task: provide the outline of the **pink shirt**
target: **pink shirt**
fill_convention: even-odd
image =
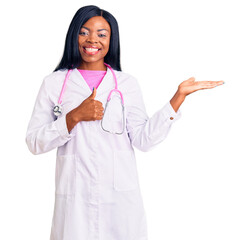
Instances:
[[[81,74],[88,85],[92,91],[95,86],[96,90],[100,84],[106,73],[106,71],[102,71],[88,70],[84,70],[78,69],[78,70]]]

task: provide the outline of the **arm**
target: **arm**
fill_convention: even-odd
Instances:
[[[145,107],[143,101],[141,92],[138,84],[133,84],[137,87],[130,95],[131,99],[130,104],[127,108],[128,111],[127,116],[127,128],[131,142],[134,146],[143,151],[147,151],[151,149],[156,145],[163,141],[167,136],[170,130],[172,125],[176,120],[180,118],[180,113],[179,108],[184,101],[187,95],[201,89],[206,89],[221,85],[223,81],[214,82],[210,81],[194,82],[194,78],[190,78],[180,84],[177,91],[173,97],[163,108],[158,111],[150,118],[147,116]]]
[[[126,121],[127,129],[132,145],[142,151],[148,151],[161,142],[166,138],[170,130],[173,123],[180,118],[180,111],[175,112],[175,111],[169,102],[166,104],[151,117],[149,118],[146,111],[141,91],[137,82],[134,78],[133,80],[133,89],[130,93],[127,100],[126,113]]]
[[[174,110],[177,112],[179,108],[184,101],[187,95],[188,96],[190,94],[199,90],[206,89],[210,89],[223,84],[225,83],[222,81],[196,81],[195,83],[195,79],[196,78],[192,77],[187,80],[181,83],[179,86],[177,91],[173,97],[170,101],[171,104]]]
[[[68,132],[67,128],[65,114],[56,120],[52,110],[55,104],[49,99],[48,92],[46,88],[46,83],[45,78],[41,87],[35,103],[34,109],[30,120],[26,136],[26,142],[30,151],[34,154],[40,154],[46,152],[63,145],[72,138],[72,135]]]

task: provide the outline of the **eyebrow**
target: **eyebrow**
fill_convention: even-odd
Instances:
[[[105,29],[98,29],[97,31],[99,32],[105,30],[109,32],[109,30]],[[88,30],[89,32],[90,30],[90,29],[84,26],[81,27],[84,28]]]

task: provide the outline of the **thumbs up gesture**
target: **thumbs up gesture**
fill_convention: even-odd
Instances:
[[[83,121],[90,121],[101,120],[103,117],[103,113],[104,109],[101,102],[97,100],[95,100],[96,94],[96,88],[93,88],[93,90],[92,94],[81,103],[78,107],[74,109],[66,115],[66,120],[69,133],[71,130],[78,122]]]

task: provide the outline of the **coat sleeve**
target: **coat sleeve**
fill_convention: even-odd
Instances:
[[[39,154],[44,153],[63,145],[71,139],[73,135],[68,133],[66,122],[66,116],[64,115],[56,119],[53,113],[53,109],[54,105],[53,101],[49,97],[48,92],[46,88],[46,83],[45,79],[39,91],[35,104],[31,118],[28,127],[26,137],[26,142],[30,151],[34,154]]]
[[[169,102],[167,103],[151,117],[149,118],[146,112],[142,94],[140,88],[136,79],[133,79],[133,89],[129,95],[128,104],[126,107],[126,123],[127,129],[132,145],[142,151],[148,151],[161,142],[166,138],[170,130],[172,125],[181,116],[180,109],[176,113]]]

